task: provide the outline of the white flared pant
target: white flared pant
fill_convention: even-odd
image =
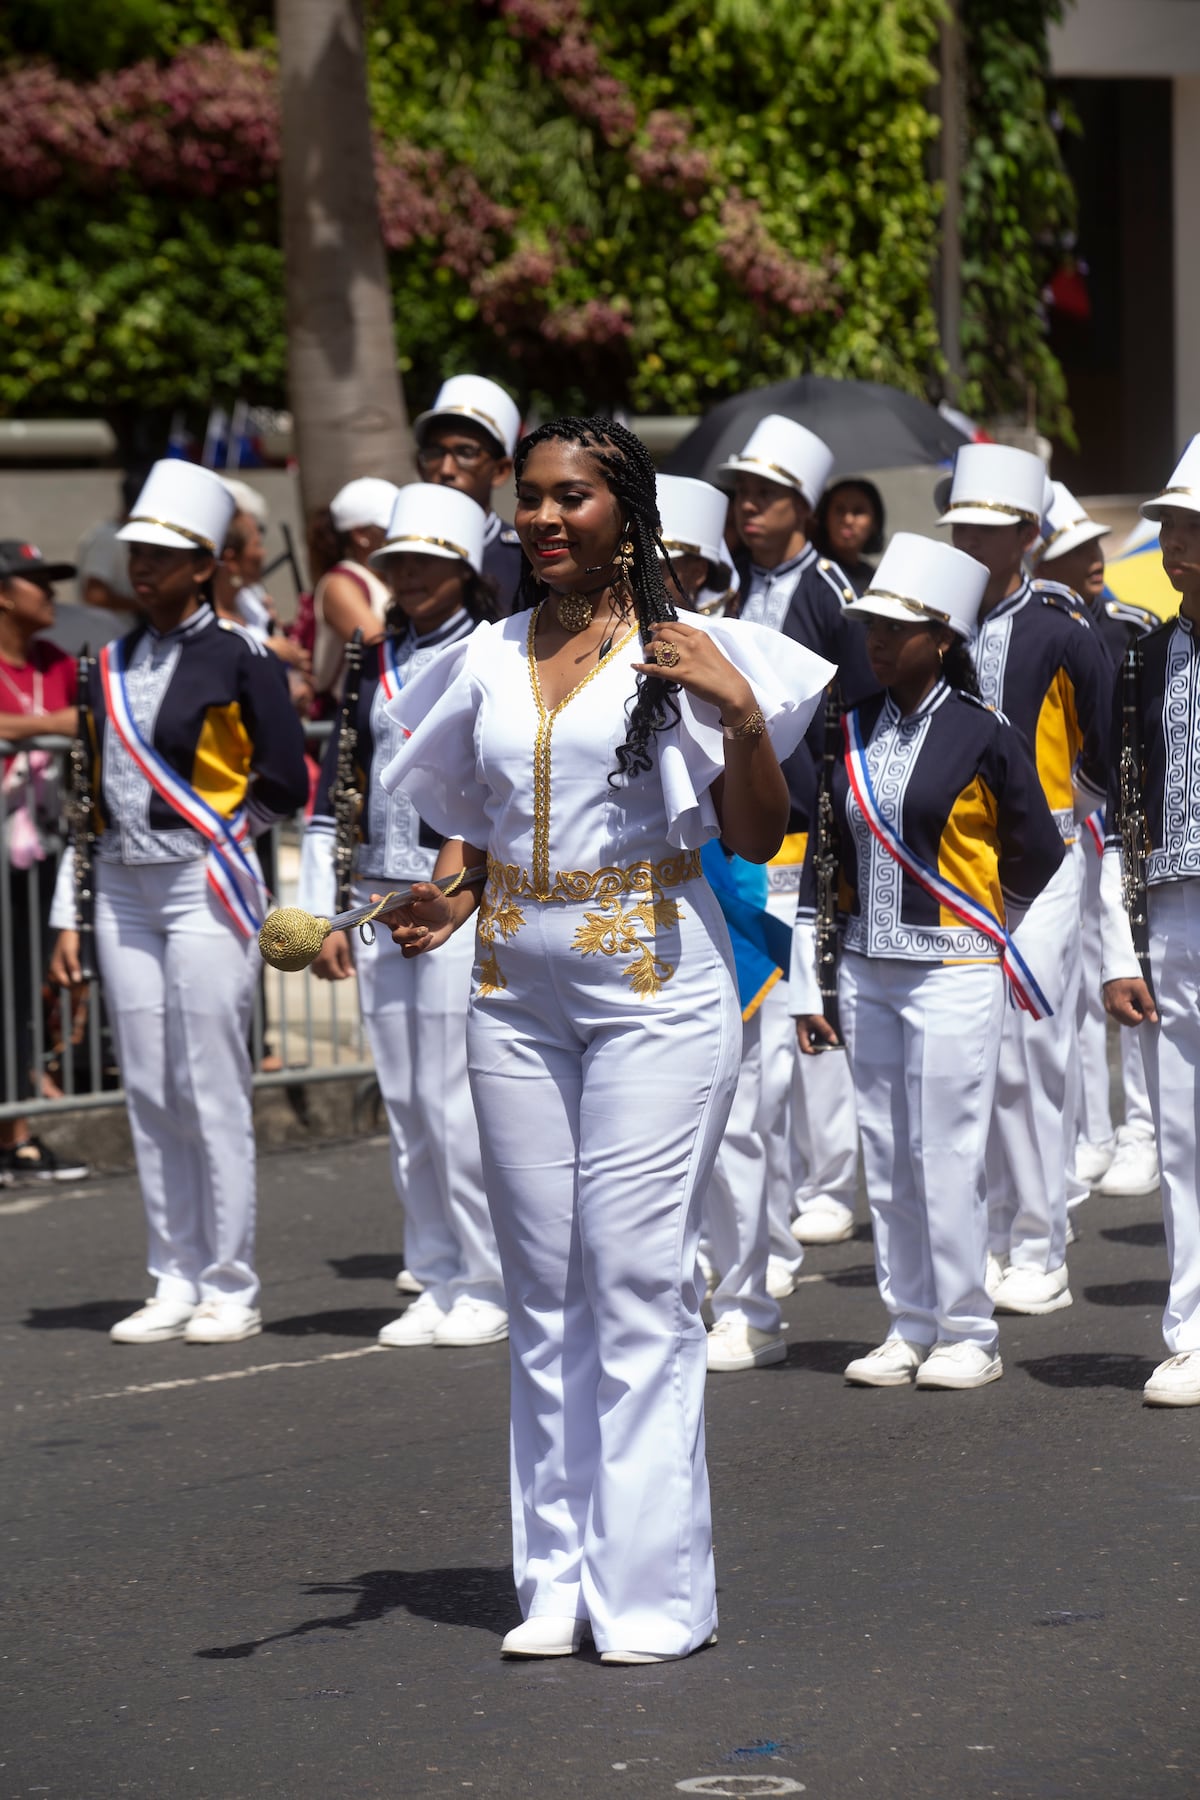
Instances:
[[[239,937],[207,885],[204,861],[131,866],[96,862],[95,937],[103,986],[125,1093],[148,1232],[148,1266],[158,1297],[193,1303],[210,1298],[256,1305],[260,1286],[254,1267],[256,1176],[248,1038],[255,980],[262,965],[256,942]]]
[[[1200,880],[1193,879],[1152,886],[1149,891],[1151,972],[1160,1024],[1136,1027],[1136,1035],[1141,1038],[1151,1107],[1157,1128],[1161,1190],[1170,1274],[1168,1299],[1163,1318],[1163,1336],[1173,1354],[1200,1350],[1200,1043]]]
[[[1009,1257],[1013,1266],[1049,1272],[1064,1266],[1067,1216],[1067,1167],[1073,1155],[1076,1121],[1076,1093],[1070,1076],[1076,1065],[1076,1007],[1080,970],[1079,861],[1070,851],[1051,881],[1034,902],[1015,933],[1016,942],[1054,1011],[1051,1016],[1037,1021],[1011,1003],[1005,1006],[994,1110],[987,1152],[987,1187],[991,1250]]]
[[[682,913],[677,925],[658,924],[653,952],[674,971],[658,992],[639,997],[629,982],[634,938],[646,943],[646,927],[602,904],[521,901],[522,923],[496,950],[502,989],[472,997],[468,1036],[471,1080],[508,1304],[512,1379],[511,1459],[515,1577],[523,1614],[587,1617],[598,1647],[684,1655],[709,1639],[717,1614],[702,1410],[708,1351],[695,1278],[701,1205],[736,1085],[742,1032],[727,934],[712,890],[697,879],[671,891]],[[581,927],[592,947],[587,954],[573,942]]]
[[[920,1344],[972,1342],[993,1353],[998,1335],[985,1287],[987,1236],[984,1159],[994,1091],[1004,997],[998,963],[924,964],[844,953],[839,974],[839,1006],[853,1074],[880,1293],[891,1318],[890,1336]]]
[[[467,1022],[473,955],[472,932],[458,932],[437,954],[406,960],[387,932],[380,929],[373,945],[354,944],[361,1009],[388,1121],[395,1187],[405,1214],[404,1249],[406,1267],[446,1309],[462,1294],[502,1305],[503,1293],[498,1254],[485,1193],[477,1127],[467,1072]]]

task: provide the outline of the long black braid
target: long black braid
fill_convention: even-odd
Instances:
[[[575,444],[587,452],[602,473],[623,512],[634,554],[629,583],[643,646],[653,626],[675,620],[677,613],[665,590],[660,563],[670,566],[662,541],[653,462],[642,440],[616,421],[602,417],[584,418],[564,417],[549,421],[520,440],[514,455],[514,475],[519,483],[530,453],[541,443],[553,441]],[[626,741],[616,750],[617,769],[609,774],[610,785],[652,768],[651,739],[663,728],[679,719],[678,685],[661,678],[638,676],[636,696],[628,712]],[[547,591],[526,560],[515,604],[518,610],[539,603]]]
[[[982,698],[972,653],[966,641],[956,634],[953,643],[944,650],[941,673],[951,688],[977,699]]]

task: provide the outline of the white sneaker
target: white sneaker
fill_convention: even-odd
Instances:
[[[1155,1139],[1129,1133],[1124,1126],[1118,1129],[1115,1154],[1108,1170],[1096,1184],[1096,1192],[1116,1196],[1142,1196],[1155,1192],[1159,1185],[1159,1165]]]
[[[766,1283],[768,1295],[775,1300],[789,1297],[795,1290],[795,1273],[790,1263],[780,1256],[771,1253],[768,1259]]]
[[[427,1346],[434,1344],[436,1330],[449,1314],[440,1304],[434,1294],[427,1290],[416,1299],[400,1317],[386,1325],[379,1331],[377,1342],[387,1347],[404,1347]]]
[[[714,1324],[707,1341],[707,1365],[710,1372],[732,1372],[780,1363],[787,1359],[787,1346],[781,1334],[763,1331],[748,1325],[733,1316],[725,1316]]]
[[[434,1331],[432,1341],[437,1347],[466,1347],[500,1342],[508,1338],[508,1314],[504,1308],[488,1301],[464,1295],[456,1299]]]
[[[142,1307],[113,1326],[109,1335],[113,1342],[127,1344],[143,1344],[182,1338],[188,1323],[196,1310],[195,1304],[165,1298],[148,1299]]]
[[[970,1342],[943,1343],[935,1344],[917,1371],[915,1379],[917,1388],[968,1389],[980,1387],[1000,1378],[1004,1372],[1000,1354],[990,1355],[978,1345]]]
[[[993,1300],[1009,1267],[1009,1259],[1007,1254],[989,1251],[987,1255],[987,1262],[985,1278],[985,1291]]]
[[[578,1650],[589,1628],[586,1621],[568,1617],[545,1615],[535,1615],[507,1633],[502,1642],[500,1655],[508,1657],[553,1657],[570,1655]]]
[[[1039,1315],[1066,1308],[1073,1303],[1068,1284],[1068,1271],[1064,1265],[1047,1273],[1036,1269],[1009,1266],[993,1297],[994,1311],[1027,1315]]]
[[[1145,1404],[1156,1406],[1185,1406],[1200,1405],[1200,1350],[1173,1355],[1158,1366],[1144,1386],[1143,1399]]]
[[[261,1332],[262,1320],[260,1311],[236,1301],[211,1299],[203,1302],[196,1308],[184,1331],[184,1340],[190,1344],[221,1344],[241,1341]]]
[[[851,1208],[833,1198],[821,1197],[805,1206],[791,1225],[791,1234],[800,1244],[811,1245],[832,1244],[848,1240],[854,1233],[854,1216]]]
[[[1111,1165],[1116,1148],[1116,1138],[1111,1138],[1103,1142],[1093,1142],[1082,1139],[1076,1143],[1073,1160],[1073,1170],[1078,1179],[1090,1187],[1094,1187],[1099,1182]]]
[[[928,1354],[928,1347],[898,1337],[889,1339],[862,1357],[852,1360],[843,1371],[846,1381],[854,1384],[881,1387],[908,1385],[915,1379],[917,1371]]]
[[[424,1284],[406,1267],[400,1270],[395,1279],[395,1287],[398,1292],[413,1295],[418,1295],[424,1292]]]

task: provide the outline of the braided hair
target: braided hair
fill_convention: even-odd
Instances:
[[[661,540],[654,465],[645,446],[638,437],[613,419],[565,417],[549,421],[521,439],[514,454],[514,475],[518,483],[531,453],[542,442],[570,443],[585,451],[600,471],[623,512],[628,537],[633,547],[633,562],[628,581],[643,646],[655,625],[673,621],[678,615],[665,589],[659,557],[670,568]],[[637,694],[628,711],[626,740],[616,750],[617,769],[610,773],[609,784],[649,771],[652,765],[652,737],[679,718],[678,685],[658,677],[637,676]],[[515,604],[517,610],[539,604],[547,590],[525,560]]]

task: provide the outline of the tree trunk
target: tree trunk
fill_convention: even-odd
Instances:
[[[302,497],[306,518],[353,477],[371,474],[402,483],[415,479],[412,444],[397,366],[391,294],[379,223],[368,106],[361,0],[276,0],[282,107],[281,180],[290,396]]]

